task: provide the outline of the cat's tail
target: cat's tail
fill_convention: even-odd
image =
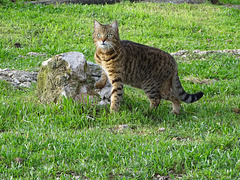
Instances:
[[[174,75],[173,80],[173,89],[175,93],[181,101],[185,102],[186,103],[192,103],[198,100],[202,97],[204,93],[202,92],[198,92],[194,94],[188,94],[183,88],[181,84],[180,80],[178,76],[178,75],[177,71]]]

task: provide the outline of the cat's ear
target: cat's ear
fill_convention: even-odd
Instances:
[[[94,20],[94,28],[98,28],[102,26],[98,21]]]
[[[118,23],[116,19],[111,25],[117,32],[118,30]]]

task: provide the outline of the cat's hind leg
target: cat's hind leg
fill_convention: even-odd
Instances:
[[[174,114],[178,114],[180,113],[180,109],[181,105],[180,107],[181,102],[178,98],[177,99],[171,91],[168,92],[166,93],[167,92],[162,92],[163,99],[167,100],[172,102],[172,106],[173,108],[172,113]]]
[[[161,95],[162,98],[164,99],[172,102],[173,109],[172,113],[177,114],[181,113],[180,112],[180,106],[181,102],[176,96],[173,91],[172,84],[172,78],[168,79],[170,80],[165,81],[160,89]]]
[[[181,104],[180,106],[181,102],[181,101],[176,98],[173,98],[169,100],[172,101],[173,110],[172,113],[177,114],[181,113],[180,112]]]
[[[149,99],[150,101],[150,109],[157,108],[159,105],[161,100],[161,96],[159,91],[158,89],[160,88],[154,88],[156,89],[150,88],[145,88],[147,89],[143,89],[145,93]]]
[[[157,108],[159,106],[161,99],[160,98],[150,99],[149,97],[150,103],[150,109]]]

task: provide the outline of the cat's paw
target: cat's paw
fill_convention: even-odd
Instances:
[[[117,113],[119,110],[119,108],[115,106],[116,107],[112,107],[111,105],[110,110],[111,115],[113,113]]]
[[[103,81],[97,81],[94,85],[95,89],[101,89],[107,84],[102,82]]]
[[[169,113],[176,115],[179,115],[181,113],[179,111],[173,110]]]

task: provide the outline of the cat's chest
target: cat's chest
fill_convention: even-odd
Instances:
[[[106,61],[108,58],[109,57],[105,54],[103,54],[99,53],[98,55],[101,60],[102,61]]]

